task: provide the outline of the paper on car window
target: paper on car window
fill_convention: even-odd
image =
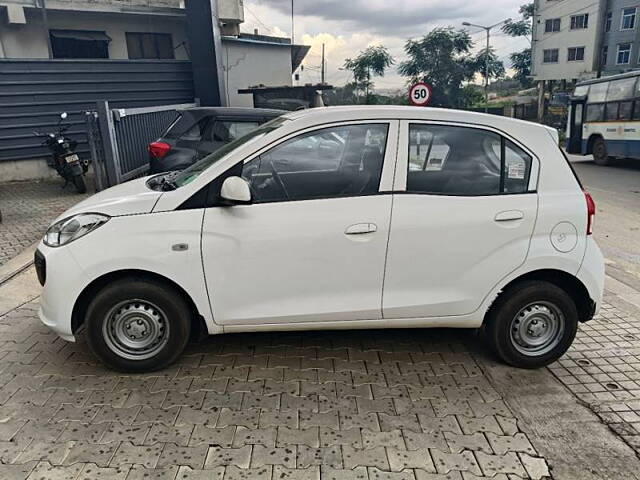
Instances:
[[[524,179],[526,171],[526,165],[523,163],[517,163],[508,165],[508,170],[507,175],[509,179]]]

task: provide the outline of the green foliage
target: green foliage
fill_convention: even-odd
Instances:
[[[512,68],[516,71],[514,78],[516,79],[526,88],[531,86],[533,82],[529,77],[531,72],[531,49],[529,48],[518,52],[510,53],[510,57]]]
[[[505,77],[505,70],[503,62],[498,59],[494,49],[491,46],[487,51],[486,47],[475,56],[476,68],[485,80],[485,75],[487,72],[487,61],[488,63],[488,76],[489,80],[493,78],[497,79]]]
[[[370,97],[370,90],[372,90],[374,85],[371,79],[374,76],[383,76],[387,68],[394,64],[394,60],[385,46],[371,46],[360,53],[355,59],[345,59],[344,68],[353,72],[355,86],[357,90],[363,92],[365,96],[365,102],[369,103]]]
[[[466,106],[466,98],[462,95],[463,83],[472,80],[478,70],[476,60],[470,52],[473,44],[469,35],[465,30],[456,30],[452,27],[435,28],[419,40],[408,40],[405,45],[405,51],[409,59],[401,63],[398,70],[400,74],[409,78],[411,83],[423,80],[432,86],[433,95],[430,105],[458,108]]]
[[[534,3],[528,3],[520,6],[519,12],[521,15],[521,19],[516,21],[509,20],[503,25],[502,30],[505,34],[514,37],[525,37],[529,38],[532,33],[532,26],[534,11]],[[524,87],[530,86],[532,82],[529,77],[531,69],[531,49],[529,48],[519,52],[515,52],[510,55],[511,65],[516,72],[514,78],[518,79]]]

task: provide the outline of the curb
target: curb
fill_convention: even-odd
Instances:
[[[10,260],[5,264],[0,267],[0,287],[33,265],[34,263],[33,257],[39,242],[36,242],[25,249],[18,255]]]

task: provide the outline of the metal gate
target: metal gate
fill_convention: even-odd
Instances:
[[[96,178],[95,183],[98,191],[123,182],[146,175],[149,169],[148,160],[147,145],[158,137],[178,118],[180,109],[197,106],[197,103],[137,108],[125,108],[111,109],[107,101],[97,102],[95,111],[86,112],[86,123],[92,163]]]

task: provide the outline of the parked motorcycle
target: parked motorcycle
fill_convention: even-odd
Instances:
[[[88,162],[80,160],[79,155],[73,152],[77,146],[77,142],[67,137],[64,133],[71,125],[63,126],[60,124],[69,116],[64,111],[60,116],[57,126],[57,133],[42,133],[34,130],[34,135],[38,137],[46,137],[42,144],[47,146],[52,153],[51,159],[47,162],[65,181],[64,188],[71,182],[79,193],[85,193],[87,189],[84,176],[88,169]]]

